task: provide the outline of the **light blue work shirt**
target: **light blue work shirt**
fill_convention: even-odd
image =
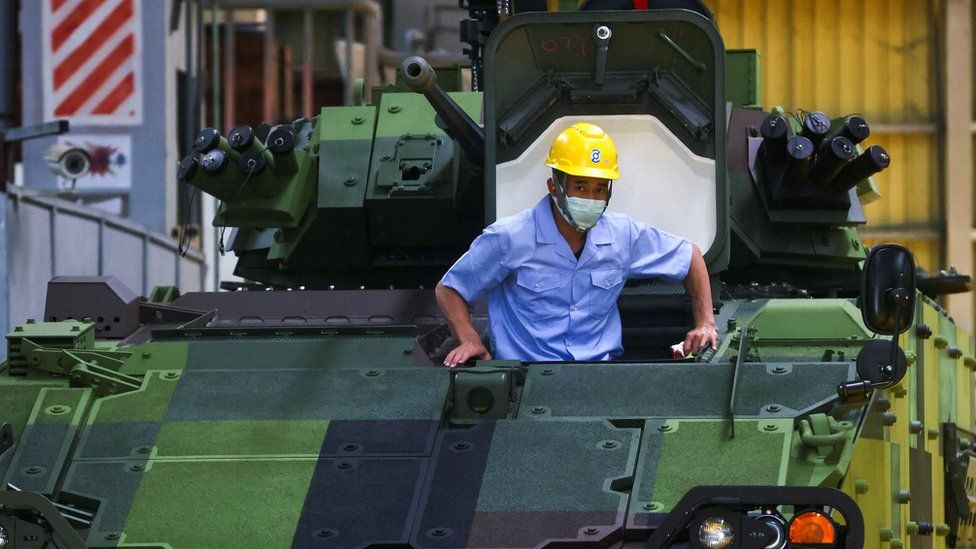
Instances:
[[[565,239],[558,231],[547,194],[534,208],[497,221],[485,229],[468,250],[445,274],[440,283],[454,289],[469,303],[488,292],[489,329],[495,358],[529,361],[591,361],[612,359],[622,353],[621,324],[616,302],[627,278],[655,278],[676,282],[684,280],[690,267],[692,247],[689,241],[634,220],[627,216],[607,211],[589,231],[580,258],[576,258]]]

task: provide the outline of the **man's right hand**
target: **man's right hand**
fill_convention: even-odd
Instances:
[[[463,342],[449,353],[445,359],[444,365],[452,368],[473,358],[479,358],[485,360],[489,360],[492,358],[489,352],[480,339],[473,341]]]

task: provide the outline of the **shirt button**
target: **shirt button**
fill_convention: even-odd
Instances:
[[[577,308],[574,306],[573,305],[570,309],[571,312],[573,312],[577,311]]]
[[[534,287],[537,288],[541,288],[541,283],[536,283]]]

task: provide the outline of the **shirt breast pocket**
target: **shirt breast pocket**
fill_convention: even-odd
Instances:
[[[567,280],[566,274],[558,271],[544,270],[522,270],[517,273],[516,280],[516,289],[519,311],[527,317],[535,319],[551,318],[560,314],[566,314],[567,304],[562,289]]]
[[[592,271],[591,275],[590,304],[590,314],[599,317],[605,317],[616,302],[622,289],[624,282],[623,269],[603,269]]]

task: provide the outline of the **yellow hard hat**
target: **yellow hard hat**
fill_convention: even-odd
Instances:
[[[553,142],[545,163],[547,166],[571,175],[600,178],[614,180],[620,177],[616,147],[610,137],[599,127],[593,124],[581,122],[574,124],[559,134]]]

